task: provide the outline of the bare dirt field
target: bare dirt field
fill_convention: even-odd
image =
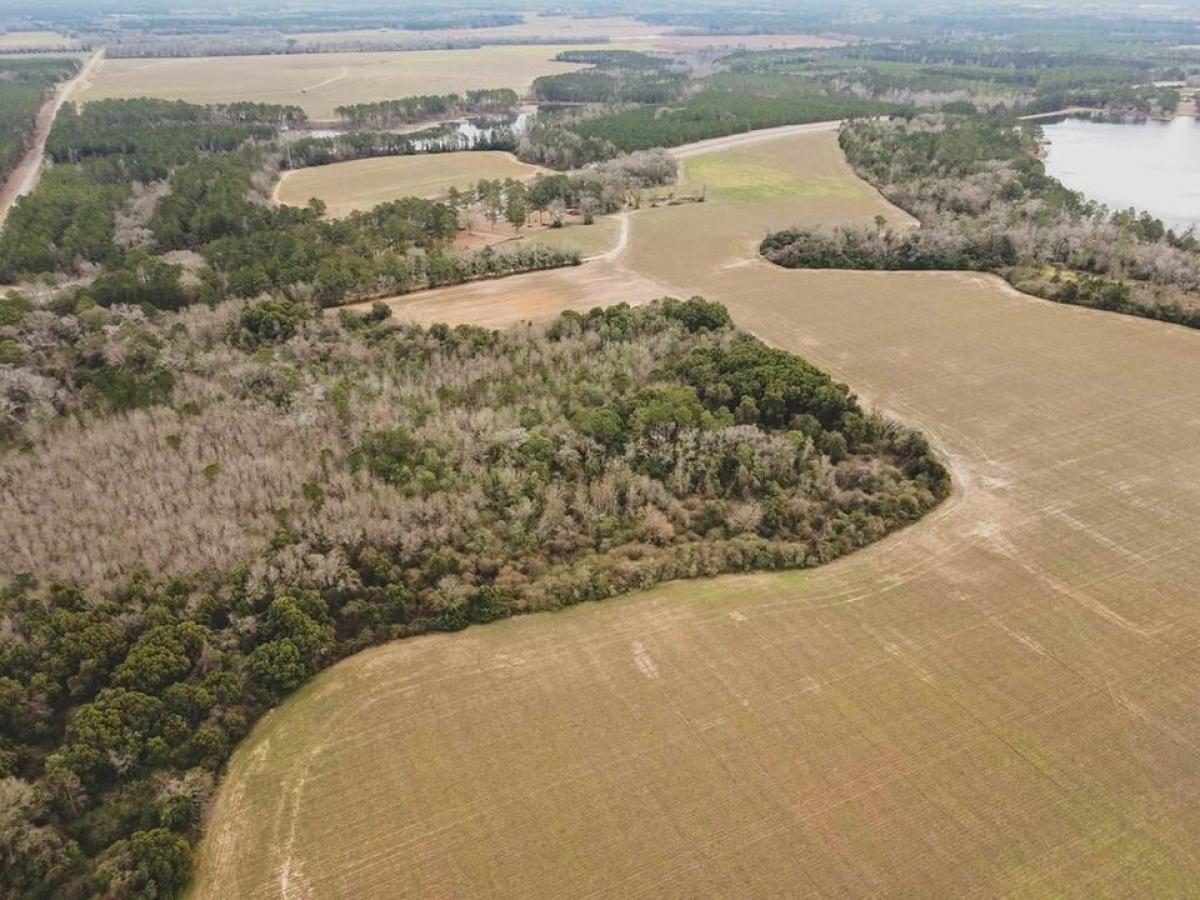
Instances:
[[[332,120],[337,105],[390,99],[419,94],[441,94],[488,87],[508,87],[524,92],[537,76],[580,69],[579,65],[554,62],[553,57],[562,50],[580,48],[570,45],[491,46],[482,49],[212,57],[163,59],[105,59],[77,98],[83,102],[113,97],[153,97],[209,104],[249,100],[302,106],[313,120]]]
[[[397,305],[397,312],[498,323],[588,301],[631,299],[632,282],[724,301],[740,325],[823,366],[876,405],[927,431],[953,468],[957,491],[937,512],[909,529],[819,570],[677,583],[620,599],[377,647],[329,669],[260,723],[233,758],[200,851],[194,897],[997,897],[1200,896],[1200,609],[1194,601],[1200,573],[1200,383],[1193,376],[1200,332],[1023,297],[993,278],[966,274],[786,271],[755,260],[753,247],[770,226],[896,216],[867,185],[855,185],[828,130],[728,150],[727,173],[776,164],[774,179],[824,185],[823,189],[754,197],[714,192],[708,203],[634,213],[628,250],[600,264],[423,295]]]
[[[275,188],[275,200],[288,205],[304,205],[314,196],[326,202],[329,215],[336,217],[357,210],[367,210],[381,203],[409,196],[440,198],[452,187],[462,189],[472,186],[481,179],[529,178],[540,171],[539,167],[518,161],[512,154],[499,151],[466,151],[459,153],[428,154],[358,160],[285,172]]]
[[[398,321],[426,324],[445,322],[452,324],[470,323],[499,328],[527,321],[546,320],[566,309],[582,311],[611,302],[643,303],[670,294],[670,286],[631,272],[616,260],[601,260],[576,267],[530,273],[506,278],[420,292],[387,301]]]

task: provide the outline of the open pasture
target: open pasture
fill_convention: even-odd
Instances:
[[[469,89],[508,87],[523,93],[537,76],[579,70],[579,65],[552,61],[561,50],[579,49],[578,45],[513,45],[460,50],[357,52],[157,59],[104,59],[77,98],[82,102],[115,97],[152,97],[202,103],[253,101],[300,105],[313,120],[331,120],[338,105],[393,99],[412,95],[463,92]]]
[[[769,226],[898,217],[865,187],[744,201],[714,192],[711,202],[635,213],[629,249],[616,261],[413,298],[396,313],[514,316],[536,285],[577,306],[569,285],[610,273],[589,299],[630,300],[616,276],[726,302],[739,325],[847,380],[867,400],[931,434],[952,467],[957,491],[941,509],[911,528],[819,570],[671,584],[642,594],[374,648],[328,670],[261,722],[233,758],[200,851],[194,897],[495,897],[1194,896],[1200,893],[1200,704],[1200,611],[1195,602],[1200,522],[1200,384],[1189,375],[1200,352],[1200,332],[1031,299],[992,278],[967,274],[786,271],[756,260],[752,249]],[[775,154],[781,178],[847,177],[831,131],[726,151],[733,171]]]
[[[480,179],[529,178],[539,171],[538,167],[521,162],[509,153],[498,151],[466,151],[462,152],[374,158],[299,169],[284,173],[276,188],[275,197],[278,202],[290,205],[304,205],[313,197],[324,200],[329,216],[338,217],[357,210],[367,210],[381,203],[409,196],[440,198],[453,186],[461,190],[476,184]]]
[[[453,324],[476,324],[491,328],[503,328],[523,322],[549,319],[568,309],[583,312],[617,298],[631,304],[640,304],[670,294],[669,286],[632,272],[615,260],[602,260],[575,267],[531,273],[420,292],[387,301],[398,321],[427,325],[439,322]],[[527,235],[521,240],[528,240],[534,235]],[[364,309],[372,304],[361,304]]]

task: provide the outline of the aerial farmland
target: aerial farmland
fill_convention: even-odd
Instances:
[[[461,3],[438,9],[302,4],[294,9],[86,10],[65,4],[0,22],[0,654],[0,896],[18,898],[1188,897],[1199,894],[1195,544],[1200,515],[1199,248],[1186,159],[1199,134],[1188,99],[1200,72],[1200,18],[1175,9],[854,10],[795,4],[673,10],[620,6],[577,15]]]

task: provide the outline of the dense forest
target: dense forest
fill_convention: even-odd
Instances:
[[[277,141],[280,126],[303,118],[298,108],[251,104],[200,106],[179,102],[142,99],[101,101],[63,109],[47,141],[47,154],[55,163],[32,193],[18,201],[0,238],[0,279],[34,278],[45,274],[74,277],[85,282],[73,290],[104,305],[121,300],[121,290],[135,291],[128,299],[162,308],[270,292],[330,304],[579,262],[577,254],[531,246],[510,252],[453,252],[451,244],[458,229],[457,211],[444,203],[407,198],[335,221],[323,219],[320,203],[304,209],[270,204],[270,188],[284,157]],[[194,253],[190,267],[150,258],[170,250]]]
[[[355,128],[389,128],[399,125],[445,118],[506,113],[514,112],[519,99],[514,90],[504,88],[471,90],[461,96],[457,94],[412,96],[395,100],[340,106],[334,109],[338,118]]]
[[[532,94],[537,100],[554,103],[667,103],[678,99],[687,87],[688,75],[686,68],[669,58],[631,51],[607,50],[565,51],[555,57],[560,61],[588,64],[589,68],[574,72],[538,77],[532,84]]]
[[[78,60],[71,57],[47,57],[23,59],[0,59],[0,181],[6,178],[22,157],[35,128],[37,112],[56,83],[65,79],[78,70]]]
[[[522,159],[559,168],[578,167],[627,152],[677,145],[762,128],[858,116],[870,116],[908,111],[907,105],[869,99],[779,74],[761,78],[750,90],[745,83],[729,81],[728,62],[720,61],[721,73],[700,77],[673,59],[627,50],[600,49],[563,52],[559,59],[590,64],[588,69],[536,79],[533,86],[534,96],[548,104],[532,126],[516,138],[516,152]]]
[[[901,111],[897,105],[853,98],[830,97],[815,93],[809,96],[749,96],[735,91],[709,89],[698,92],[682,104],[670,108],[638,107],[599,117],[584,119],[572,125],[571,130],[585,140],[606,142],[619,151],[625,152],[659,146],[673,146],[757,129],[859,116],[875,116]]]
[[[735,331],[724,308],[698,299],[566,314],[547,326],[499,333],[471,327],[411,327],[389,323],[386,308],[331,320],[302,303],[266,299],[156,314],[122,303],[105,308],[64,293],[46,304],[11,294],[0,301],[4,352],[18,363],[1,369],[6,415],[22,415],[28,451],[0,455],[0,487],[5,495],[0,606],[0,894],[36,897],[170,897],[186,883],[202,811],[228,755],[258,717],[318,670],[373,643],[606,597],[673,578],[818,565],[921,517],[947,493],[949,478],[920,435],[862,410],[847,389],[801,360]],[[45,373],[69,368],[61,382]]]
[[[1179,235],[1148,214],[1127,210],[1111,211],[1047,176],[1037,154],[1038,128],[1003,116],[955,116],[943,114],[848,124],[841,132],[840,143],[859,174],[880,188],[886,197],[922,221],[918,229],[897,232],[880,224],[866,227],[845,226],[829,231],[793,228],[769,235],[760,246],[764,256],[788,267],[876,269],[969,269],[998,272],[1022,290],[1053,300],[1135,314],[1200,328],[1200,242],[1190,230]]]

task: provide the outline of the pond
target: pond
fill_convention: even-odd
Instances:
[[[1200,120],[1184,116],[1170,120],[1130,119],[1118,120],[1069,117],[1042,125],[1048,145],[1045,161],[1047,172],[1071,188],[1114,209],[1133,207],[1148,211],[1179,231],[1193,225],[1200,228]]]

